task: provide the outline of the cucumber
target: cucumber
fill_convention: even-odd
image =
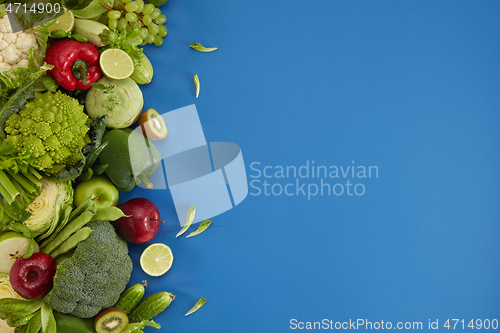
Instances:
[[[117,308],[121,310],[127,314],[127,315],[139,304],[143,297],[145,292],[145,287],[141,284],[135,284],[130,287],[123,293],[121,295],[118,301],[115,306]]]
[[[135,67],[134,71],[130,77],[132,79],[137,83],[140,84],[145,84],[150,83],[153,77],[153,68],[151,63],[144,53],[143,56],[142,61],[140,65]]]
[[[160,313],[164,311],[170,304],[172,300],[172,295],[167,292],[160,292],[152,295],[147,298],[142,302],[130,313],[129,318],[129,323],[137,323],[143,320],[151,320]]]

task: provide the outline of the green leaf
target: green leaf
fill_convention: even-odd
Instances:
[[[197,43],[193,43],[189,46],[192,48],[200,52],[212,52],[216,50],[218,49],[216,48],[207,48],[202,45],[203,44]]]
[[[35,238],[31,238],[29,242],[27,250],[24,256],[22,257],[25,259],[29,259],[33,255],[37,244],[36,243],[34,239]]]
[[[198,300],[194,307],[189,310],[189,311],[184,315],[187,316],[198,310],[200,308],[205,304],[206,300],[205,298],[202,298]]]
[[[193,78],[196,89],[196,98],[198,98],[200,90],[200,84],[199,79],[197,74],[195,74]]]
[[[42,79],[43,86],[49,91],[53,93],[55,93],[59,85],[58,84],[55,80],[54,78],[53,78],[49,75],[43,75],[41,79]]]
[[[92,0],[86,7],[82,9],[73,9],[72,11],[75,17],[85,19],[91,19],[108,11],[108,9],[103,6],[103,4],[109,7],[113,7],[113,0]]]
[[[106,94],[112,93],[115,87],[114,85],[105,85],[101,83],[97,82],[96,83],[92,83],[91,86],[97,89],[102,90]]]
[[[0,18],[1,18],[6,15],[7,15],[7,12],[4,4],[1,4],[0,7]]]
[[[140,321],[142,322],[134,323],[129,323],[124,332],[122,333],[137,333],[142,332],[142,329],[146,327],[153,327],[159,329],[161,328],[161,326],[152,320],[146,320],[148,319],[144,320]]]
[[[188,209],[186,217],[186,223],[179,233],[176,236],[176,238],[183,234],[184,232],[188,230],[194,220],[196,211],[196,207],[197,206],[193,205]]]
[[[41,309],[41,316],[42,328],[41,332],[44,333],[57,333],[56,324],[56,322],[53,313],[52,308],[44,302],[43,303]]]
[[[203,232],[211,225],[212,221],[210,220],[204,220],[199,226],[198,230],[195,231],[189,234],[186,238],[189,238],[198,235]]]
[[[37,311],[35,315],[30,321],[28,324],[27,332],[30,333],[37,333],[41,330],[42,326],[41,317],[41,311]]]
[[[38,25],[33,28],[39,45],[39,51],[41,54],[42,58],[45,57],[45,53],[48,46],[48,40],[50,33],[49,29],[54,25],[58,18],[54,18],[54,19],[48,22]]]

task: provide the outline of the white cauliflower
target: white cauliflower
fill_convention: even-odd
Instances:
[[[29,29],[18,33],[13,33],[7,14],[2,18],[0,18],[0,70],[9,70],[18,67],[23,67],[27,68],[28,66],[29,51],[32,45],[37,51],[39,48],[35,33],[33,29]]]

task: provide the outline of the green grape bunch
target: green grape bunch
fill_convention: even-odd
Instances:
[[[103,15],[103,19],[110,29],[121,32],[127,29],[133,29],[138,31],[138,34],[142,40],[142,45],[154,43],[157,47],[163,45],[163,39],[168,33],[167,29],[164,25],[167,20],[166,16],[162,14],[160,9],[151,4],[145,4],[143,0],[115,0],[113,7],[108,11],[107,16]]]

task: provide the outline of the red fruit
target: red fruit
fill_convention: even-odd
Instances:
[[[22,257],[18,258],[12,267],[9,275],[9,279],[13,289],[21,296],[27,299],[37,299],[41,298],[51,290],[53,285],[53,280],[56,270],[56,260],[49,255],[41,252],[32,255],[29,259],[25,259]]]
[[[116,230],[126,241],[138,244],[148,242],[157,234],[160,224],[165,221],[160,220],[160,215],[157,207],[152,201],[145,198],[134,198],[117,206],[122,210],[125,215],[129,215],[129,217],[122,217],[114,222],[114,226]]]

